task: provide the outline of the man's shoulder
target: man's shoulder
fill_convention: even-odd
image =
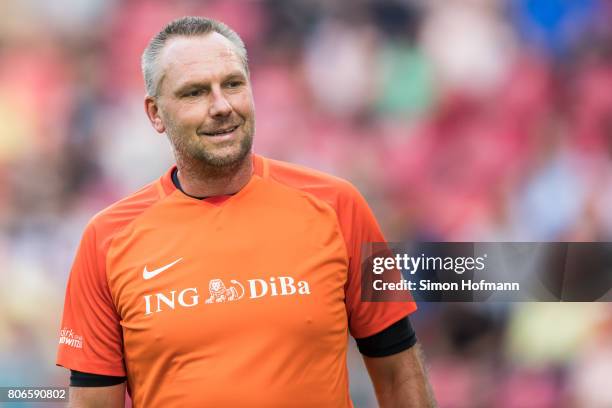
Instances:
[[[264,167],[264,176],[289,188],[299,191],[315,200],[321,201],[330,206],[335,212],[338,222],[347,241],[357,239],[359,231],[370,231],[377,241],[384,241],[376,221],[365,199],[353,184],[346,180],[326,173],[295,164],[269,159],[265,159],[267,163]]]
[[[337,208],[344,202],[348,200],[353,200],[361,196],[358,191],[349,181],[327,173],[303,166],[287,162],[266,158],[269,178],[290,188],[296,189],[312,195],[327,202]]]
[[[111,204],[93,216],[89,222],[88,228],[96,230],[96,235],[110,236],[119,231],[128,225],[145,211],[160,200],[163,197],[159,179],[148,184],[136,191]]]

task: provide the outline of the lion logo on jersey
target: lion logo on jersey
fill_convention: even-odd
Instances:
[[[230,280],[230,284],[237,285],[240,287],[240,294],[238,291],[237,286],[226,287],[224,283],[221,279],[212,279],[209,283],[209,290],[210,296],[205,302],[206,304],[217,303],[221,303],[231,301],[239,300],[244,296],[245,290],[242,284],[234,279]]]

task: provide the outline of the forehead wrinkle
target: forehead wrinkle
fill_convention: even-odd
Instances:
[[[203,73],[214,77],[222,75],[227,71],[240,71],[245,77],[247,74],[242,59],[231,42],[223,37],[218,35],[222,42],[211,42],[210,38],[212,34],[201,37],[180,37],[170,40],[160,56],[160,64],[161,74],[158,87],[161,90],[163,80],[167,78],[169,73],[176,71],[183,71],[181,77],[191,74],[190,76],[199,76]],[[208,48],[207,52],[203,53],[201,48]],[[203,67],[201,68],[191,69],[192,66]],[[229,68],[229,65],[234,65],[235,63],[236,67]],[[205,40],[209,44],[202,44]],[[188,81],[182,81],[183,84]]]
[[[203,79],[197,75],[192,78],[186,78],[178,82],[175,89],[181,89],[190,86],[210,85],[211,80],[209,78]],[[225,80],[231,78],[236,78],[240,77],[244,78],[244,73],[239,70],[228,70],[226,72],[215,76],[220,78],[221,80]]]

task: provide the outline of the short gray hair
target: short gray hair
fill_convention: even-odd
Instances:
[[[243,61],[246,72],[248,73],[248,64],[246,47],[238,34],[222,22],[213,19],[191,16],[179,18],[170,22],[159,32],[153,37],[143,52],[141,60],[141,67],[144,79],[146,92],[150,96],[157,96],[159,89],[159,74],[156,68],[157,60],[168,40],[175,37],[195,37],[204,35],[215,32],[220,34],[232,42],[236,47],[239,56]]]

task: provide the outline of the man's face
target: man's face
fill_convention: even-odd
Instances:
[[[251,87],[245,67],[233,44],[229,40],[216,32],[198,37],[178,37],[170,40],[159,57],[158,68],[161,75],[156,103],[160,122],[154,125],[157,130],[166,132],[177,155],[183,160],[196,161],[206,165],[219,168],[230,167],[242,162],[251,150],[254,127],[254,107]]]

